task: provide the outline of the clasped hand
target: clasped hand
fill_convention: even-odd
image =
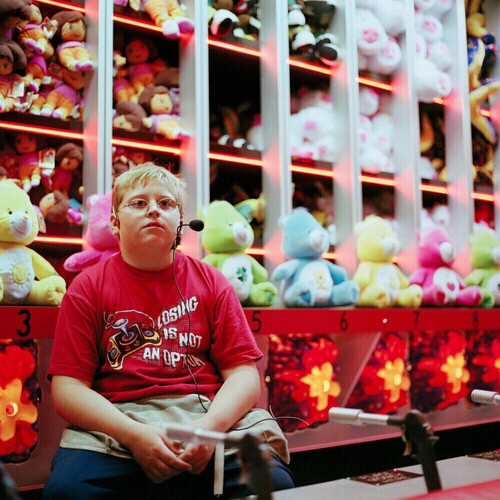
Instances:
[[[140,431],[127,445],[137,463],[154,483],[160,483],[185,471],[195,474],[199,474],[204,471],[215,449],[214,445],[202,443],[196,443],[186,442],[184,449],[181,442],[170,439],[163,430],[142,423]]]

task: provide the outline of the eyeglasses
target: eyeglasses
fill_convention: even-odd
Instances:
[[[122,207],[127,207],[132,211],[136,213],[146,213],[151,205],[156,205],[160,211],[164,212],[168,212],[174,209],[178,206],[178,203],[174,200],[170,198],[162,198],[162,199],[148,203],[146,200],[140,199],[136,199],[131,201]]]

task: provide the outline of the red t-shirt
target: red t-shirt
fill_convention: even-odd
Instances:
[[[113,402],[121,402],[156,396],[193,394],[196,390],[187,365],[195,377],[200,393],[212,397],[222,384],[219,370],[262,358],[233,287],[216,268],[177,252],[175,259],[175,277],[184,300],[180,296],[172,277],[172,266],[162,271],[143,271],[126,264],[119,253],[89,268],[76,277],[63,298],[57,322],[51,360],[47,376],[63,375],[91,382],[94,390]]]

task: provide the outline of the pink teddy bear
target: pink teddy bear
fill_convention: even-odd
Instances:
[[[74,254],[66,259],[63,266],[67,271],[74,272],[78,272],[82,270],[106,259],[119,251],[119,246],[117,238],[111,232],[110,225],[111,203],[112,197],[111,192],[104,195],[93,195],[88,198],[87,205],[89,208],[89,215],[87,231],[85,235],[86,242],[91,249],[81,251]]]
[[[479,306],[482,299],[482,292],[480,286],[467,286],[464,280],[451,266],[456,257],[455,247],[450,237],[441,227],[431,225],[420,230],[418,234],[418,242],[417,257],[420,267],[413,272],[410,277],[410,283],[421,285],[423,292],[422,305],[447,306],[453,305],[464,306]]]

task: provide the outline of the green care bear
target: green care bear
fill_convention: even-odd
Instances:
[[[359,264],[353,278],[360,288],[359,306],[380,307],[400,306],[405,307],[419,307],[422,300],[422,288],[417,284],[410,285],[409,279],[391,259],[399,252],[399,240],[387,221],[378,216],[370,215],[355,226],[356,242],[356,253],[359,260]]]
[[[316,307],[343,306],[355,304],[359,294],[359,286],[351,280],[347,280],[347,273],[344,268],[323,258],[322,254],[328,250],[330,242],[329,233],[316,219],[313,215],[304,208],[300,207],[295,209],[291,215],[280,217],[279,224],[282,228],[282,251],[290,259],[276,267],[272,275],[272,281],[277,282],[283,281],[284,285],[282,292],[284,304],[288,307]]]
[[[0,182],[0,303],[8,305],[26,304],[59,306],[66,289],[66,284],[63,278],[58,275],[55,270],[43,257],[27,246],[33,242],[38,232],[38,219],[33,206],[27,193],[13,182],[6,180]]]
[[[483,302],[482,306],[491,307],[500,305],[500,242],[490,230],[480,230],[469,236],[470,256],[470,261],[473,268],[472,272],[465,278],[466,285],[477,285],[482,288],[484,296],[489,299],[488,304]]]
[[[267,281],[268,271],[251,256],[243,252],[253,244],[254,234],[248,220],[229,203],[225,201],[213,201],[209,205],[199,208],[198,215],[205,224],[202,236],[202,246],[209,254],[201,260],[219,269],[232,285],[242,305],[247,306],[269,306],[273,304],[278,293],[277,289],[271,282]]]

